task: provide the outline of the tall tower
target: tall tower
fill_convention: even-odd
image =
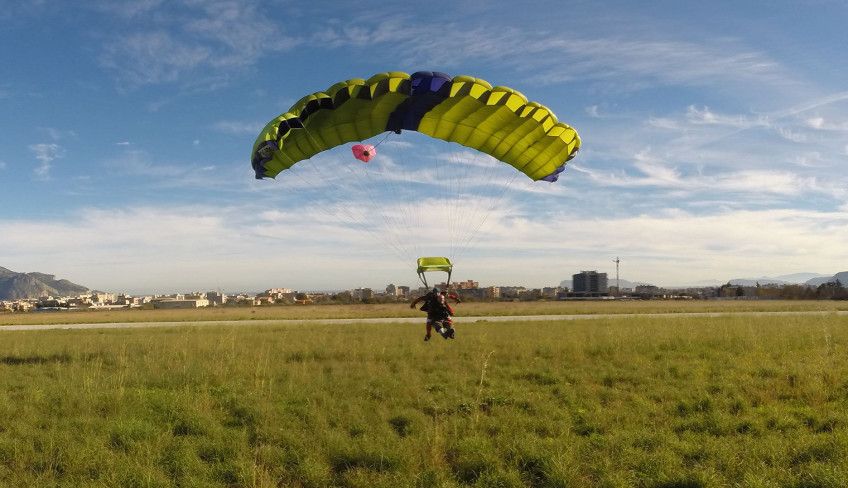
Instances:
[[[619,277],[619,266],[620,260],[618,256],[617,256],[615,260],[612,261],[616,264],[616,295],[621,297],[621,293]]]

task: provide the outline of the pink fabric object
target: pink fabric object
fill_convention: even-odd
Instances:
[[[369,145],[357,144],[352,147],[352,151],[355,158],[362,161],[367,163],[369,161],[375,156],[377,152],[375,146]]]

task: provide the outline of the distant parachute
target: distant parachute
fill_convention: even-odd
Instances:
[[[533,180],[556,181],[568,161],[580,150],[581,140],[573,127],[559,121],[550,109],[536,102],[529,102],[525,96],[511,88],[499,86],[493,87],[486,81],[468,76],[451,77],[443,73],[422,71],[411,75],[401,72],[378,73],[367,80],[353,79],[335,84],[324,91],[305,96],[284,113],[269,122],[262,131],[253,146],[252,165],[257,178],[274,177],[298,162],[345,143],[362,141],[387,131],[413,130],[444,141],[454,142],[487,154],[510,165]]]

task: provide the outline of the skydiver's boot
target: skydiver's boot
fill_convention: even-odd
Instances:
[[[431,336],[429,333],[426,336],[425,334],[424,340],[425,342],[430,340]]]
[[[451,327],[449,327],[447,333],[447,337],[449,337],[451,339],[455,339],[455,329]]]

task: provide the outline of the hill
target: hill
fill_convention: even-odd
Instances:
[[[76,295],[90,291],[87,287],[73,283],[65,279],[57,280],[54,275],[36,272],[22,273],[15,272],[0,266],[0,300],[13,300],[29,298],[37,298],[44,295],[59,296]]]
[[[824,277],[814,278],[807,281],[806,284],[812,286],[818,286],[825,283],[830,282],[836,282],[837,280],[843,284],[843,286],[848,286],[848,271],[843,271],[836,274],[830,277]]]

